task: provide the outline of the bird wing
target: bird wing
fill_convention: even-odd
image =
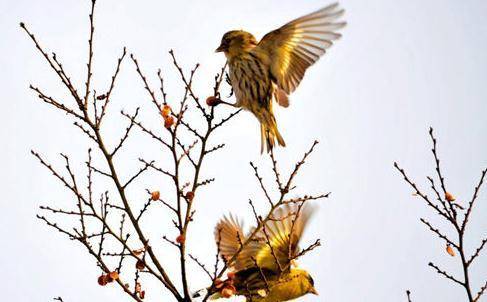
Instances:
[[[278,272],[289,269],[291,261],[298,252],[299,248],[298,244],[305,228],[314,209],[307,205],[286,205],[281,207],[275,211],[273,220],[268,221],[259,233],[259,237],[266,238],[255,258],[259,267],[269,269]]]
[[[347,22],[334,22],[345,13],[336,3],[294,20],[275,30],[265,35],[253,51],[262,52],[266,53],[269,57],[271,61],[271,71],[272,75],[276,80],[278,86],[288,94],[294,91],[299,84],[303,77],[307,68],[313,64],[333,45],[333,41],[341,37],[336,31],[344,27]]]
[[[252,259],[259,249],[262,244],[257,241],[251,241],[239,252],[242,243],[246,240],[246,236],[244,234],[242,224],[240,220],[232,215],[229,216],[224,216],[219,222],[215,228],[214,234],[219,250],[220,254],[226,262],[230,261],[233,256],[238,252],[238,256],[231,263],[227,263],[230,268],[239,271],[256,265]]]

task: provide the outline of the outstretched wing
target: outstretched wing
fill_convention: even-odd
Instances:
[[[271,270],[276,272],[280,271],[279,266],[283,269],[289,269],[290,262],[299,251],[299,242],[305,229],[310,217],[313,212],[313,208],[307,205],[297,206],[299,205],[287,205],[276,210],[272,221],[267,222],[265,226],[260,232],[259,237],[265,238],[265,242],[259,251],[256,256],[257,263],[259,267]]]
[[[214,234],[219,250],[220,254],[226,262],[230,261],[237,252],[238,256],[231,263],[227,263],[229,267],[237,271],[249,268],[256,265],[252,259],[259,249],[262,244],[256,241],[248,244],[239,252],[242,244],[246,239],[241,221],[232,215],[229,216],[226,216],[221,219],[215,228]]]
[[[294,91],[301,81],[307,68],[313,64],[333,45],[333,41],[341,37],[336,31],[344,27],[346,22],[334,22],[345,13],[336,3],[294,20],[275,30],[265,35],[256,47],[254,51],[267,53],[271,61],[271,73],[276,80],[278,85],[285,93],[289,94]]]

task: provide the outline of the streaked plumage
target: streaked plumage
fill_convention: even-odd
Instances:
[[[343,15],[344,11],[338,4],[332,4],[322,9],[294,20],[275,30],[268,33],[258,42],[252,34],[241,30],[228,31],[223,37],[220,46],[216,49],[225,53],[229,67],[230,81],[236,97],[235,107],[241,107],[253,113],[261,124],[262,152],[265,144],[268,151],[273,148],[277,140],[280,146],[286,146],[284,141],[277,128],[277,124],[273,112],[273,99],[283,107],[287,107],[289,103],[288,95],[294,91],[301,81],[308,67],[313,64],[333,45],[333,41],[341,36],[337,31],[347,24],[343,22],[335,22]]]
[[[298,298],[308,293],[316,293],[313,280],[307,271],[293,267],[292,262],[300,251],[298,245],[313,209],[307,206],[300,207],[286,205],[275,211],[275,220],[269,221],[250,243],[242,249],[235,261],[228,262],[240,248],[241,244],[251,235],[252,229],[248,234],[244,233],[242,223],[233,216],[225,217],[219,222],[215,229],[215,237],[220,249],[220,254],[227,262],[229,268],[235,272],[233,283],[239,295],[247,296],[247,301],[264,302],[274,302],[287,301]],[[220,294],[216,291],[211,298],[219,298]],[[269,242],[270,242],[275,255],[273,256]]]

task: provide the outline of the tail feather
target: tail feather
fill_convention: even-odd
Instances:
[[[289,107],[289,98],[285,91],[279,88],[277,88],[274,93],[274,96],[276,100],[279,105],[285,108]]]
[[[267,152],[270,152],[274,147],[277,142],[281,146],[285,147],[286,145],[284,140],[278,130],[276,121],[273,115],[271,117],[261,122],[261,153],[263,153],[265,144]]]

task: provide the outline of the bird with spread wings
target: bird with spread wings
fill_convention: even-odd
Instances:
[[[245,296],[247,301],[262,302],[274,302],[287,301],[298,298],[309,293],[317,294],[312,277],[308,272],[294,266],[294,261],[300,254],[299,243],[313,210],[309,205],[283,205],[275,211],[272,219],[266,222],[258,232],[252,237],[255,229],[251,229],[249,233],[245,233],[241,221],[232,215],[224,217],[215,228],[215,236],[219,249],[219,253],[226,263],[231,272],[227,280],[218,282],[214,288],[210,288],[213,299],[230,296],[234,294]]]
[[[220,101],[219,103],[224,103],[251,111],[261,124],[261,152],[266,148],[269,152],[277,143],[285,147],[285,142],[278,129],[277,124],[273,111],[273,100],[283,107],[289,107],[289,95],[295,90],[302,80],[307,69],[312,65],[332,46],[334,41],[342,36],[337,32],[347,24],[338,20],[345,11],[336,3],[309,14],[296,19],[268,33],[258,42],[252,34],[242,30],[233,30],[224,34],[217,52],[224,52],[229,68],[229,80],[236,97],[236,103],[232,104]]]

